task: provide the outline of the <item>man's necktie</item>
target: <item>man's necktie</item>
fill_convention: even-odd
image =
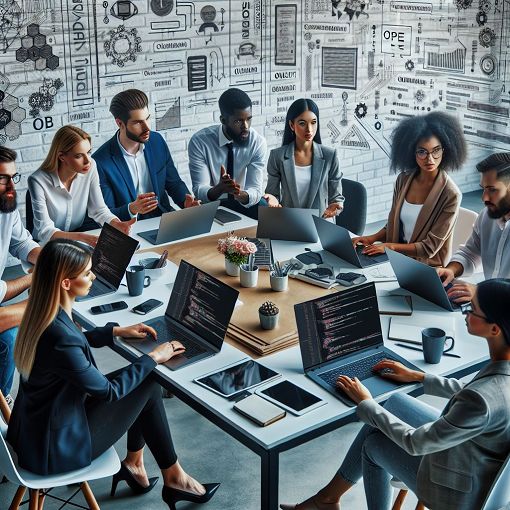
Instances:
[[[233,146],[233,142],[231,142],[227,144],[228,153],[227,158],[227,172],[231,179],[235,178],[234,177],[234,159]],[[229,199],[233,199],[234,198],[232,194],[228,194]]]

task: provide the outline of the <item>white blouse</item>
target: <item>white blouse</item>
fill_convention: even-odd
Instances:
[[[96,165],[92,159],[92,166],[86,174],[77,174],[68,191],[62,183],[57,172],[48,173],[40,169],[28,177],[28,188],[31,196],[34,218],[34,227],[33,236],[42,244],[47,243],[56,231],[74,231],[82,225],[87,213],[95,221],[101,226],[105,223],[109,223],[116,218],[105,204],[101,190]]]
[[[295,178],[298,195],[301,208],[305,208],[308,201],[309,190],[310,186],[312,171],[312,165],[302,166],[295,165]]]
[[[404,239],[407,243],[410,240],[415,227],[418,216],[424,204],[412,204],[404,199],[400,213],[400,220],[403,225],[404,235]]]

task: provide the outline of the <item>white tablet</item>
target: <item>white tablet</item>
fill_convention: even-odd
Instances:
[[[287,380],[279,381],[272,385],[256,390],[255,393],[271,402],[272,402],[295,415],[299,416],[304,414],[325,404],[327,402]]]

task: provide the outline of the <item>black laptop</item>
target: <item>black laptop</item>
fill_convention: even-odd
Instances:
[[[374,265],[383,263],[388,261],[388,256],[384,253],[379,255],[369,256],[362,253],[364,246],[353,247],[352,241],[348,230],[340,226],[320,218],[314,216],[313,218],[323,249],[359,268],[365,268]]]
[[[375,286],[372,282],[329,295],[294,305],[304,372],[307,376],[348,405],[353,407],[353,403],[335,384],[339,375],[358,377],[375,397],[398,388],[402,384],[380,377],[372,372],[372,367],[383,359],[392,359],[400,362],[414,370],[420,370],[397,354],[384,346]]]
[[[138,233],[139,236],[153,244],[162,244],[210,232],[220,201],[214,201],[197,206],[173,211],[165,213],[161,216],[159,228]]]
[[[182,260],[180,264],[165,315],[144,322],[157,331],[157,341],[151,337],[141,342],[132,343],[134,347],[145,353],[152,351],[158,344],[173,340],[178,340],[186,347],[186,351],[164,363],[169,368],[174,370],[214,355],[220,352],[239,292],[226,284]]]
[[[109,224],[105,223],[102,229],[97,243],[92,256],[92,271],[96,277],[87,296],[81,296],[77,298],[77,301],[85,300],[108,294],[115,293],[118,289],[127,267],[139,245],[138,241],[120,231]]]
[[[307,209],[283,207],[279,208],[258,206],[258,221],[256,237],[260,239],[282,240],[312,243],[317,242],[317,232],[313,220],[313,215],[318,215],[318,209]]]

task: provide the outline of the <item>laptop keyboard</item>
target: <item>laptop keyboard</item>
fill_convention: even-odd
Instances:
[[[96,279],[93,283],[89,291],[88,296],[89,297],[94,297],[106,294],[113,291],[114,290],[110,287],[101,282],[100,280]]]
[[[247,240],[255,244],[257,251],[254,256],[254,265],[261,267],[268,267],[272,264],[271,249],[267,246],[265,242],[257,238],[247,238]]]
[[[373,265],[379,263],[386,262],[388,259],[386,254],[382,254],[373,256],[369,256],[362,253],[364,247],[360,246],[356,248],[356,250],[359,260],[363,267]]]
[[[169,324],[163,319],[158,319],[158,320],[150,324],[156,331],[158,335],[157,340],[158,344],[173,340],[177,340],[183,344],[186,349],[186,351],[181,355],[189,359],[194,357],[207,351],[194,341],[186,338],[184,333],[180,332],[170,331],[168,327]]]
[[[137,235],[139,235],[146,239],[150,241],[154,244],[156,243],[158,233],[158,229],[154,229],[154,230],[147,231],[140,234]]]
[[[361,381],[374,376],[372,369],[373,366],[384,359],[390,359],[398,361],[386,352],[381,352],[358,360],[350,364],[335,368],[329,371],[317,375],[323,380],[323,381],[332,386],[336,386],[336,380],[341,374],[352,378],[356,377]]]

